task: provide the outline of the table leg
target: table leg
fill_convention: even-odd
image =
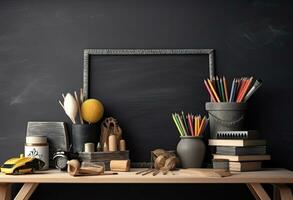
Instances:
[[[285,184],[274,184],[274,200],[293,200],[293,197],[291,189]]]
[[[35,190],[39,184],[37,183],[24,183],[24,184],[16,196],[14,200],[28,200]]]
[[[269,200],[271,199],[264,189],[260,183],[248,183],[247,186],[255,198],[257,200]]]
[[[7,183],[0,183],[0,200],[11,200],[11,184]]]

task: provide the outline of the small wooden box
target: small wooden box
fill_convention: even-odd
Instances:
[[[106,170],[110,170],[110,161],[113,160],[125,160],[129,159],[129,151],[118,151],[114,152],[81,152],[79,153],[79,157],[81,160],[82,161],[95,163],[96,162],[102,162],[105,164],[105,168]]]

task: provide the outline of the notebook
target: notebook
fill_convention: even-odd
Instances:
[[[264,140],[254,140],[236,139],[209,139],[209,145],[212,146],[240,146],[238,147],[245,146],[255,146],[266,145],[266,141]]]
[[[218,139],[256,139],[260,136],[259,135],[258,131],[254,130],[250,130],[246,131],[218,131],[217,134],[216,133]]]
[[[263,163],[259,162],[229,162],[229,170],[232,171],[244,172],[245,171],[254,171],[261,170],[261,164]]]
[[[231,147],[223,146],[217,146],[216,149],[216,154],[229,155],[262,155],[266,154],[266,146],[251,146],[241,147],[229,146]]]
[[[214,154],[213,157],[213,159],[226,159],[230,161],[255,161],[270,160],[271,158],[271,156],[269,155],[233,155],[235,156],[229,155],[222,155]]]

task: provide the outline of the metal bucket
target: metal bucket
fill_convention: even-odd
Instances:
[[[207,102],[206,105],[206,110],[208,111],[209,115],[210,133],[210,137],[213,139],[218,138],[216,137],[217,131],[239,131],[244,129],[245,115],[247,108],[247,104],[245,103],[225,102],[215,103],[211,102]]]

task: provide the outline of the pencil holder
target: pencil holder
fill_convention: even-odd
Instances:
[[[246,127],[244,125],[245,119],[245,114],[247,109],[247,105],[246,103],[226,102],[212,103],[214,102],[207,102],[205,107],[209,114],[210,134],[210,138],[215,139],[218,131],[237,131],[242,130]]]
[[[181,164],[182,168],[201,168],[204,157],[206,148],[202,137],[198,136],[181,136],[179,142],[177,146],[177,153],[180,159]]]
[[[87,143],[94,143],[94,146],[96,146],[99,140],[99,136],[100,136],[99,132],[97,128],[97,125],[87,124],[73,124],[72,127],[72,144],[73,152],[83,152],[84,150],[84,144]]]

